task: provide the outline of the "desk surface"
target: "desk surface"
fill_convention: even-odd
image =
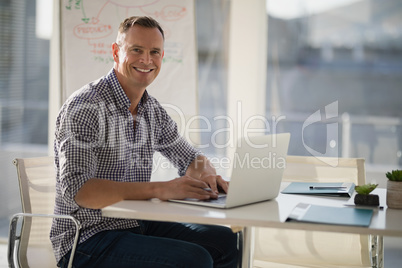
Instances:
[[[102,209],[102,214],[107,217],[128,218],[150,220],[175,221],[188,222],[206,224],[221,224],[243,226],[265,227],[289,229],[341,232],[378,235],[387,236],[402,236],[402,210],[387,209],[386,204],[386,189],[377,189],[372,193],[380,195],[380,204],[384,209],[375,209],[371,223],[369,227],[362,227],[335,225],[316,224],[295,222],[284,222],[294,207],[301,202],[319,205],[334,206],[342,207],[346,204],[353,204],[353,198],[326,197],[299,195],[281,194],[275,199],[269,201],[228,209],[217,209],[191,205],[181,204],[170,202],[163,202],[159,200],[141,201],[122,201]]]

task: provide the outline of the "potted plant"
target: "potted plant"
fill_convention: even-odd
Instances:
[[[387,179],[388,177],[387,186],[387,204],[388,208],[398,209],[402,209],[402,170],[392,170],[392,172],[387,172],[386,175]]]
[[[355,191],[358,193],[355,196],[354,202],[357,206],[358,205],[379,206],[379,197],[378,195],[370,194],[378,185],[379,184],[366,184],[364,185],[355,187]]]

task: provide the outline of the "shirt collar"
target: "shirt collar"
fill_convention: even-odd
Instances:
[[[129,99],[125,93],[118,80],[113,68],[112,68],[110,72],[108,73],[107,78],[111,86],[112,91],[116,98],[117,102],[123,109],[128,109],[129,108],[131,103]],[[147,92],[147,90],[146,89],[140,101],[139,105],[141,106],[145,106],[149,98],[149,96]]]
[[[147,102],[149,97],[147,96],[149,96],[147,91],[146,89],[141,99],[139,104],[143,106],[145,106]]]

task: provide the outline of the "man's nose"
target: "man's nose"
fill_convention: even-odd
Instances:
[[[142,57],[141,58],[141,62],[148,65],[148,64],[152,63],[152,58],[150,54],[151,53],[143,53]]]

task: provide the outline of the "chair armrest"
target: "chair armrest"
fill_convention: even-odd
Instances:
[[[71,268],[75,252],[76,247],[78,243],[81,226],[80,222],[72,216],[68,215],[44,214],[20,213],[18,213],[13,215],[10,221],[9,235],[8,244],[8,250],[7,255],[9,267],[15,268],[14,256],[15,252],[15,241],[20,239],[20,236],[17,236],[16,232],[17,230],[17,223],[20,218],[30,217],[53,218],[59,218],[72,220],[76,227],[76,231],[73,246],[70,257],[69,261],[68,268]],[[18,266],[19,268],[19,263]]]
[[[10,223],[9,232],[8,243],[8,247],[7,256],[9,267],[13,268],[15,267],[14,260],[14,255],[15,241],[18,240],[19,240],[19,236],[17,237],[16,233],[17,225],[19,217],[18,217],[14,215],[11,220]]]

